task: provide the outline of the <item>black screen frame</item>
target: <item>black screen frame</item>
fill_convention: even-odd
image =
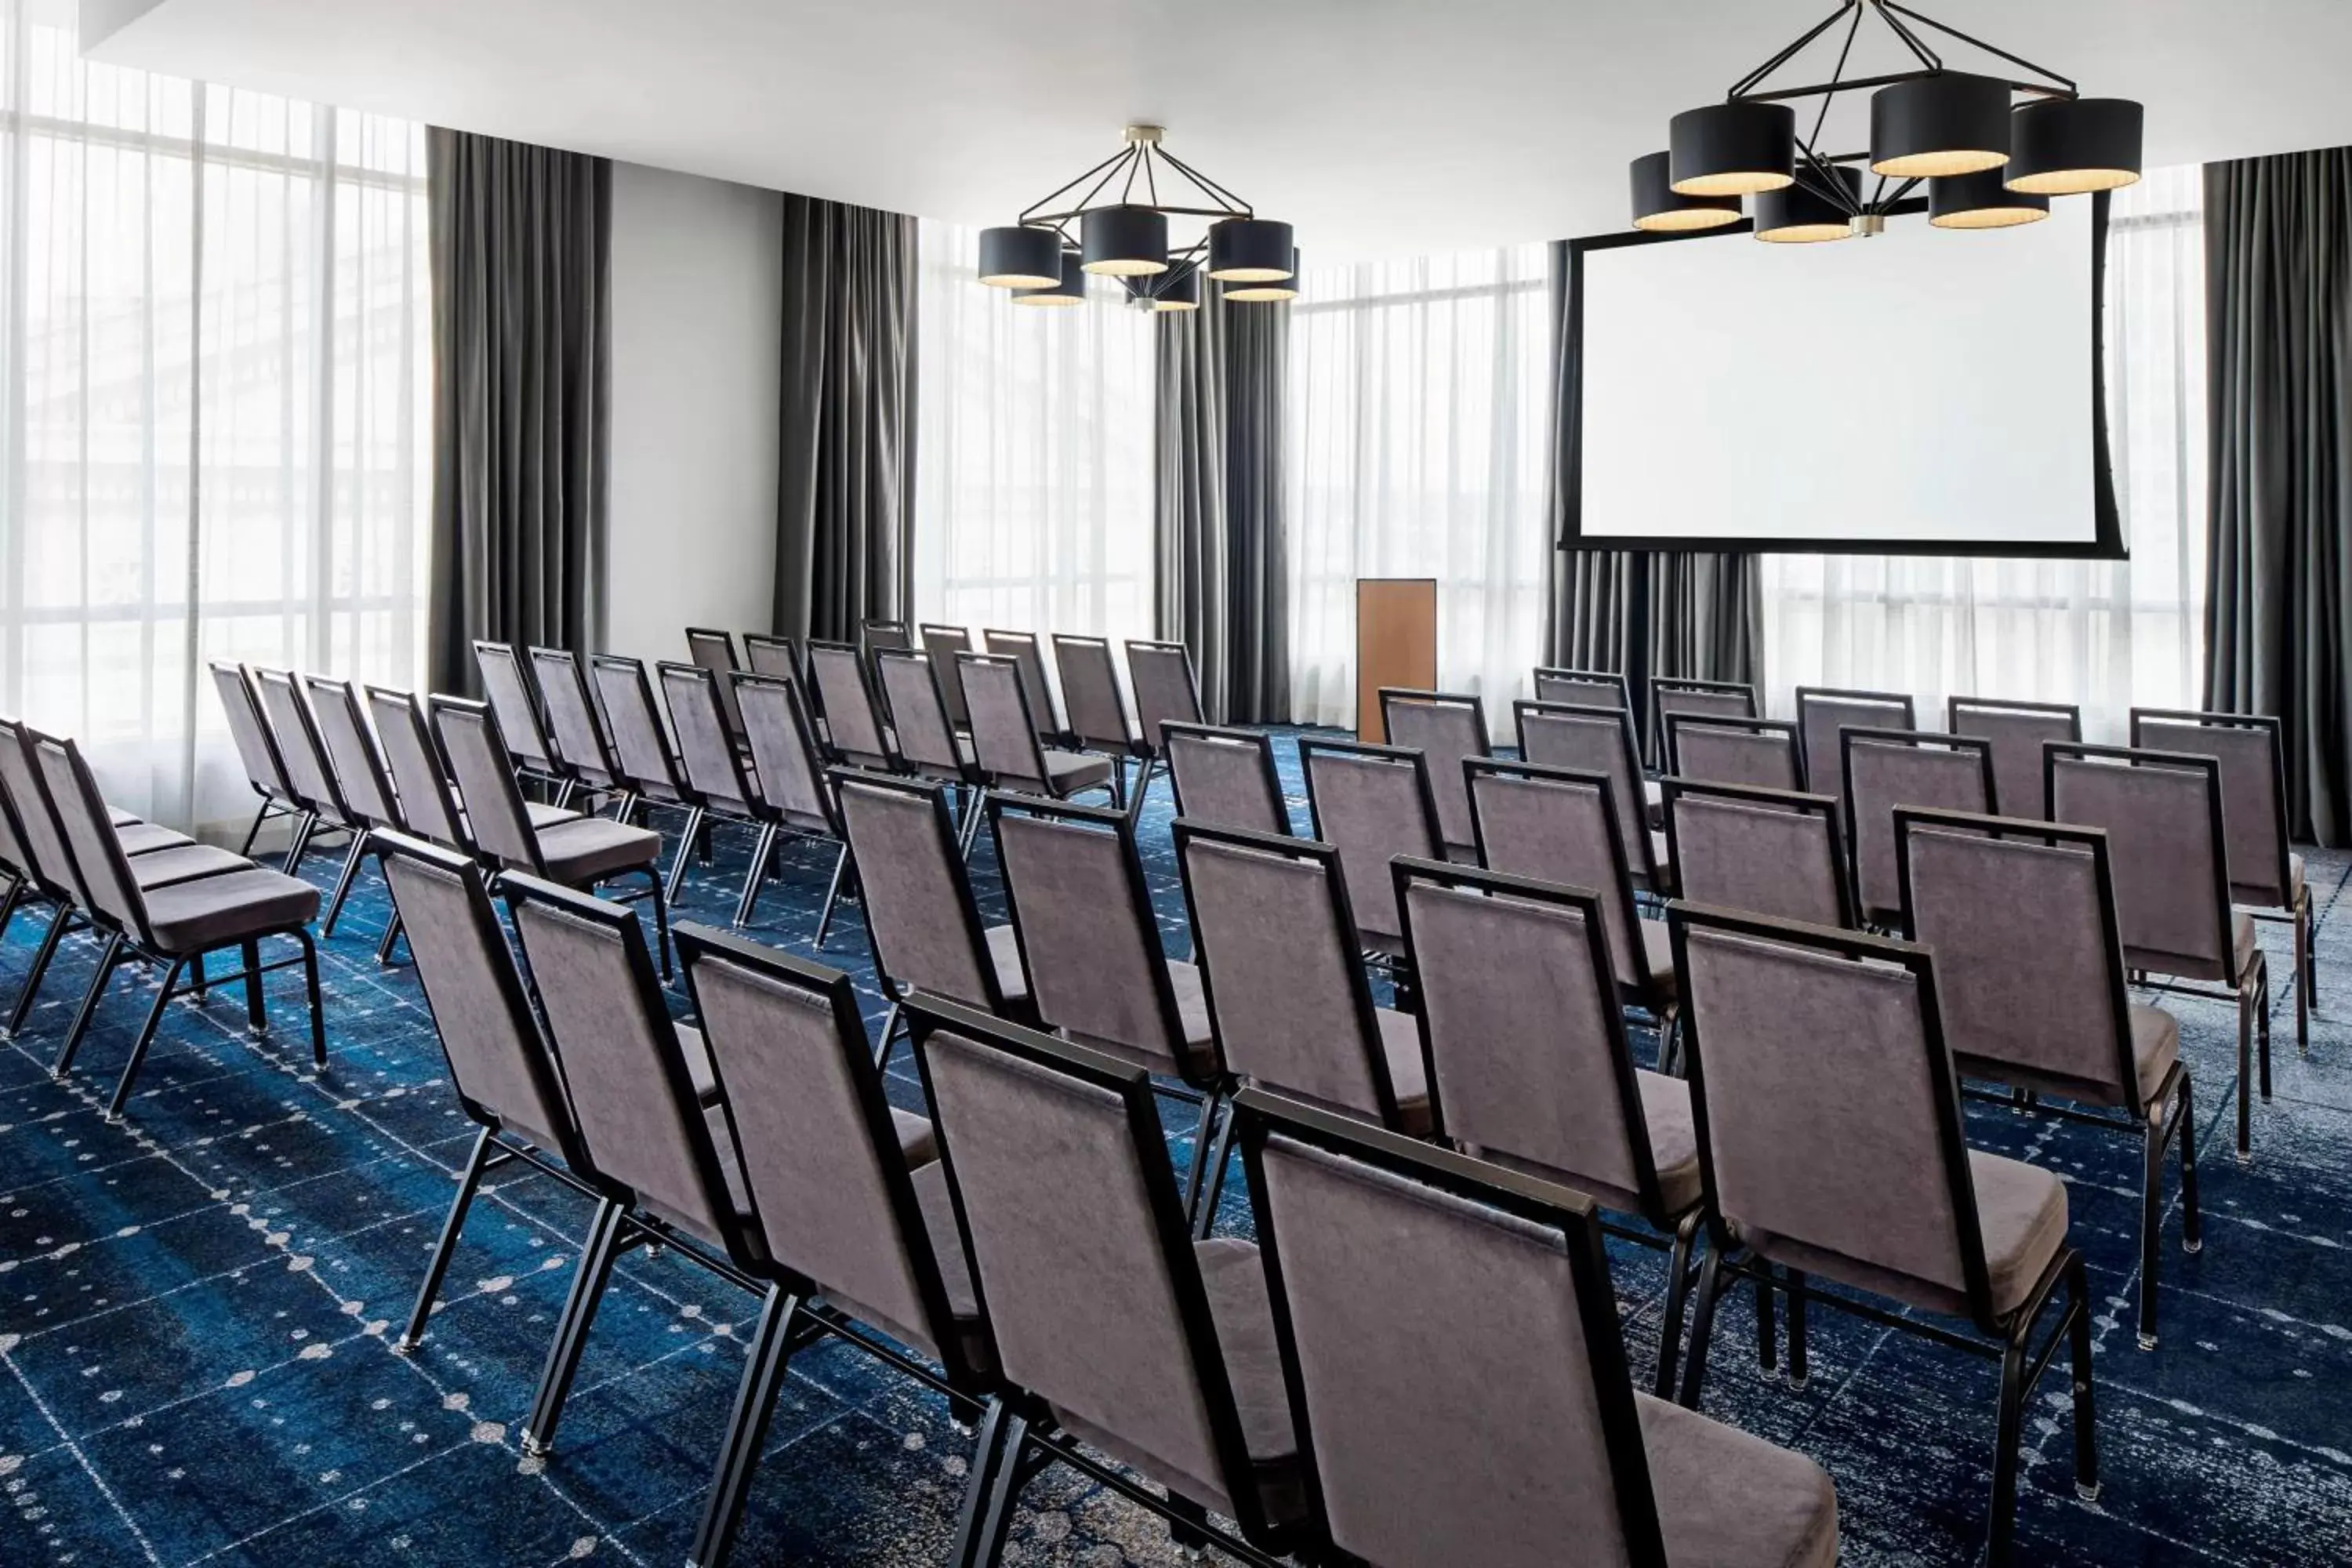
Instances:
[[[1805,539],[1777,536],[1612,536],[1588,538],[1582,533],[1583,351],[1584,258],[1588,252],[1660,243],[1700,243],[1753,233],[1752,219],[1695,233],[1620,232],[1571,239],[1564,245],[1566,274],[1560,292],[1564,320],[1557,324],[1563,357],[1557,427],[1563,447],[1561,468],[1561,531],[1554,547],[1561,551],[1895,555],[1969,558],[2128,560],[2114,479],[2107,419],[2105,314],[2111,193],[2092,193],[2091,342],[2091,394],[2093,400],[2094,534],[2088,542]],[[1927,201],[1913,197],[1886,208],[1889,217],[1908,217],[1927,212]]]

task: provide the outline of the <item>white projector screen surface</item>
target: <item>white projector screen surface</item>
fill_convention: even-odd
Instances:
[[[2093,202],[2068,197],[2042,222],[1999,231],[1937,231],[1919,214],[1892,217],[1884,235],[1822,245],[1770,245],[1741,234],[1584,248],[1581,260],[1580,500],[1571,529],[1587,544],[1668,548],[1707,542],[1719,548],[1907,550],[1958,553],[2094,553],[2100,543]]]

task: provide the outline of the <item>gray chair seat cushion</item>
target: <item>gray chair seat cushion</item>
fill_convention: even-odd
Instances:
[[[174,956],[191,954],[261,932],[307,922],[318,913],[321,895],[306,881],[256,867],[158,888],[142,895],[151,931],[160,950]]]
[[[1662,830],[1664,823],[1663,786],[1659,781],[1644,779],[1643,785],[1645,826],[1654,830]]]
[[[160,848],[130,858],[125,863],[142,891],[148,891],[194,880],[256,868],[253,862],[220,847],[184,842],[181,846]]]
[[[1483,864],[1475,844],[1459,844],[1448,842],[1444,847],[1446,860],[1450,863],[1475,867]]]
[[[1665,1400],[1637,1393],[1635,1397],[1667,1561],[1680,1568],[1832,1568],[1839,1557],[1838,1510],[1830,1477],[1810,1458]]]
[[[1669,997],[1678,995],[1678,978],[1675,964],[1669,926],[1663,921],[1637,920],[1635,923],[1643,946],[1643,962],[1647,981],[1652,989]]]
[[[2155,1098],[2179,1058],[2179,1035],[2177,1018],[2159,1008],[2134,1002],[2127,1005],[2136,1076],[2141,1103],[2151,1116],[2161,1116],[2163,1107]],[[2122,1106],[2126,1099],[2117,1083],[2077,1079],[2074,1077],[1962,1053],[1955,1053],[1955,1064],[1961,1075],[2100,1106]]]
[[[135,822],[115,827],[116,835],[125,855],[133,857],[192,844],[194,840],[184,835],[152,824]]]
[[[2137,1079],[2142,1101],[2156,1112],[2155,1096],[2179,1057],[2179,1033],[2178,1019],[2159,1007],[2132,1002],[2128,1007]]]
[[[2270,904],[2265,896],[2272,890],[2268,888],[2232,884],[2231,896],[2234,902],[2258,909],[2293,909],[2300,900],[2306,886],[2306,870],[2305,859],[2300,854],[2290,853],[2288,859],[2289,883],[2284,902],[2278,904]]]
[[[934,1163],[939,1159],[939,1147],[934,1124],[925,1116],[894,1106],[890,1109],[902,1155],[911,1169]]]
[[[656,832],[600,817],[581,817],[537,830],[538,845],[549,879],[572,886],[583,886],[621,871],[655,865],[661,851],[661,836]]]
[[[995,971],[1000,993],[1007,1002],[1027,1000],[1029,993],[1020,954],[1017,933],[1010,923],[985,928],[983,938],[990,960]]]
[[[1182,1032],[1185,1058],[1183,1065],[1188,1072],[1202,1074],[1214,1071],[1217,1066],[1214,1036],[1200,969],[1190,962],[1169,960],[1166,964]]]
[[[1672,860],[1668,837],[1663,830],[1654,830],[1649,834],[1653,863],[1663,871],[1670,868]],[[1631,847],[1629,847],[1629,859],[1631,856]]]
[[[2231,916],[2231,952],[2230,973],[2224,973],[2209,959],[2126,945],[2125,960],[2129,968],[2153,974],[2231,984],[2242,984],[2249,974],[2249,967],[2258,950],[2254,923],[2249,914],[2233,910]]]
[[[1412,1016],[1376,1006],[1374,1011],[1383,1053],[1402,1125],[1402,1130],[1413,1136],[1425,1136],[1430,1124],[1426,1064],[1422,1048],[1418,1020]]]
[[[546,802],[525,801],[525,809],[529,825],[535,830],[580,817],[584,814]]]
[[[136,815],[118,807],[109,806],[110,826],[119,828],[138,824],[141,820]]]
[[[1046,782],[1053,795],[1064,796],[1089,788],[1107,784],[1111,777],[1113,764],[1109,759],[1097,755],[1052,749],[1040,752],[1048,774]]]
[[[1700,1202],[1701,1178],[1696,1127],[1687,1080],[1637,1068],[1636,1078],[1658,1184],[1667,1215],[1679,1215]]]

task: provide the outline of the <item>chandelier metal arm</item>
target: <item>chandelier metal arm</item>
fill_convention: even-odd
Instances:
[[[1858,5],[1854,8],[1853,20],[1848,28],[1831,78],[1833,81],[1843,77],[1864,16],[1864,9]],[[1833,98],[1832,94],[1823,93],[1812,133],[1805,140],[1809,153],[1822,135]]]
[[[2056,99],[2079,96],[2075,81],[2033,61],[1979,39],[1894,0],[1844,0],[1837,9],[1732,86],[1726,98],[1734,101],[1771,102],[1822,97],[1822,117],[1824,121],[1832,94],[1874,89],[1945,72],[1944,58],[1922,38],[1920,28],[1936,32],[2019,68],[2033,79],[2008,79],[2011,89]],[[1865,12],[1875,12],[1920,66],[1917,69],[1847,79],[1843,75]],[[1848,33],[1831,79],[1799,87],[1762,89],[1762,84],[1851,13]]]
[[[1045,225],[1053,222],[1056,217],[1066,218],[1083,207],[1085,200],[1089,200],[1116,172],[1115,166],[1132,157],[1136,150],[1131,144],[1055,189],[1023,210],[1016,221],[1022,226]],[[1044,215],[1042,209],[1098,174],[1104,176],[1072,212],[1056,215]]]
[[[1752,89],[1826,32],[1850,9],[1856,11],[1856,21],[1866,0],[1842,0],[1839,8],[1734,84],[1727,94],[1727,100],[1740,100],[1750,96]]]
[[[2074,97],[2080,95],[2076,81],[2024,58],[1988,43],[1892,0],[1875,0],[1893,26],[1896,16],[1907,17],[1962,43],[2010,63],[2063,89],[2058,96]],[[2012,87],[2030,91],[2049,91],[2048,88],[2028,83],[2011,83]]]
[[[1250,217],[1254,216],[1252,205],[1215,181],[1202,174],[1181,158],[1162,148],[1158,153],[1211,199],[1224,204],[1219,216]],[[1198,210],[1169,208],[1170,211]]]
[[[1929,72],[1941,72],[1944,68],[1941,56],[1922,39],[1882,0],[1876,0],[1877,10],[1882,19]],[[1948,33],[1930,19],[1923,16],[1918,19]]]

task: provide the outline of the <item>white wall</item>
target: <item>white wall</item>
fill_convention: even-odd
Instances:
[[[686,658],[683,629],[690,624],[737,631],[767,629],[772,597],[778,457],[782,196],[772,191],[616,162],[613,170],[611,430],[604,648],[648,659]]]

